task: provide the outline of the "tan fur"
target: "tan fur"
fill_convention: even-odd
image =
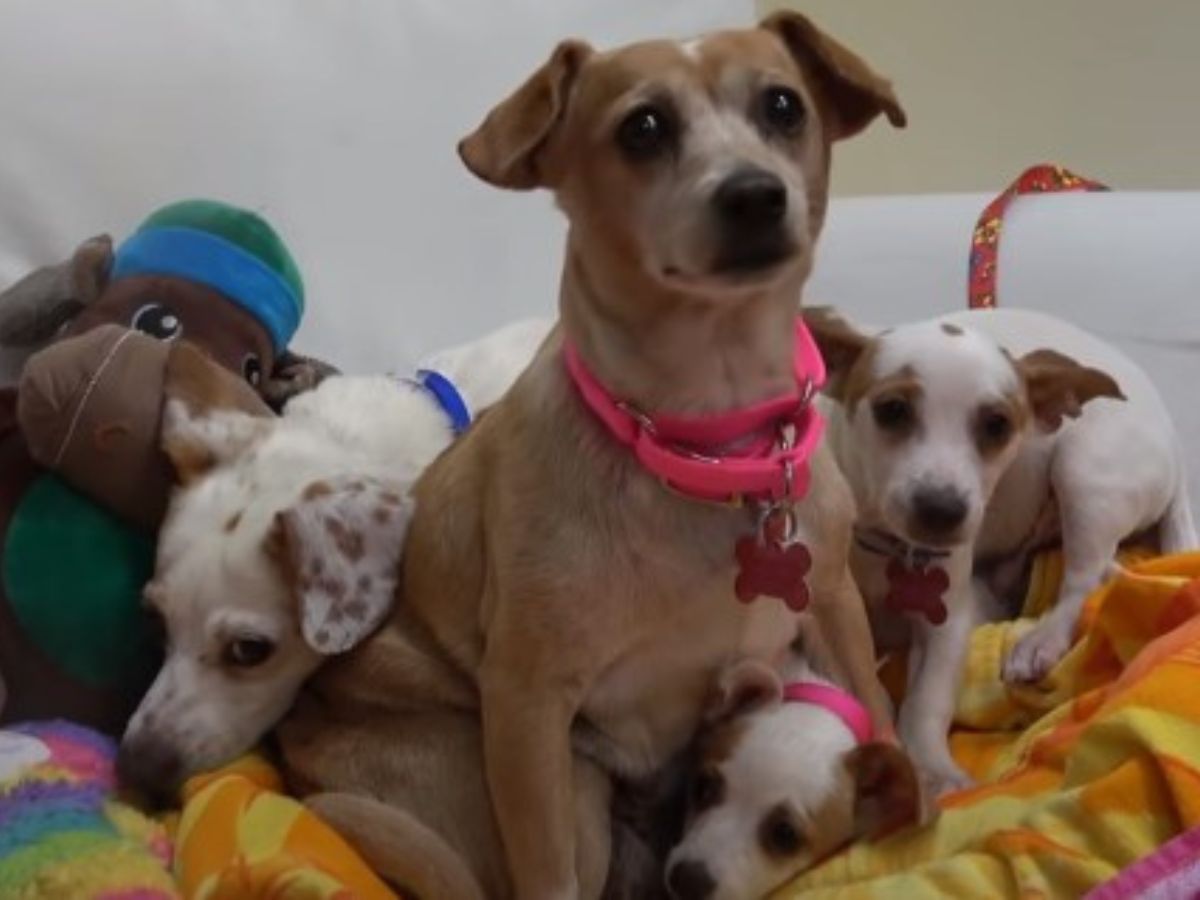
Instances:
[[[508,188],[551,187],[571,222],[561,294],[562,324],[509,394],[429,468],[415,488],[416,513],[406,548],[402,598],[389,624],[357,651],[328,665],[281,734],[288,769],[304,789],[365,794],[402,809],[444,839],[490,897],[566,898],[599,896],[608,871],[610,777],[650,773],[691,739],[716,672],[736,653],[763,656],[787,645],[798,620],[768,597],[746,608],[733,600],[733,543],[754,526],[751,512],[689,501],[663,489],[585,411],[564,371],[561,346],[566,336],[613,393],[650,412],[701,413],[752,403],[791,387],[791,325],[824,213],[829,145],[884,111],[903,120],[883,82],[839,47],[777,16],[765,28],[711,36],[694,59],[677,45],[659,41],[603,53],[569,41],[459,147],[465,163],[484,179]],[[721,154],[773,167],[804,187],[795,251],[776,272],[732,285],[712,285],[702,270],[689,281],[655,269],[645,241],[660,228],[665,205],[633,209],[628,196],[671,194],[689,204],[701,169]],[[796,515],[813,554],[811,614],[830,668],[867,704],[879,733],[891,732],[888,704],[875,676],[868,623],[847,563],[853,508],[851,495],[830,453],[822,447],[811,462],[811,490]],[[703,126],[716,121],[705,96],[744,90],[747,101],[772,82],[786,83],[814,104],[809,129],[794,142],[769,141],[725,115],[735,137],[692,146],[677,167],[631,165],[617,153],[611,133],[641,90],[673,90],[682,109]],[[416,883],[402,871],[405,849],[372,842],[363,851],[399,885]],[[365,808],[350,834],[370,834],[378,816]],[[591,740],[572,740],[575,720],[586,720]],[[709,256],[699,251],[689,261],[703,267]]]

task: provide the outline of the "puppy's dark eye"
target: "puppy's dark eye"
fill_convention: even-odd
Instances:
[[[888,398],[876,402],[872,408],[872,413],[877,426],[886,431],[901,431],[907,428],[912,424],[914,417],[913,409],[909,401],[901,398]]]
[[[257,388],[260,386],[262,378],[262,363],[258,356],[254,353],[250,353],[243,359],[242,366],[242,373],[245,380],[253,387]]]
[[[267,638],[247,637],[233,639],[226,644],[222,652],[223,661],[228,665],[240,668],[253,668],[265,663],[273,654],[275,647],[274,643]]]
[[[724,791],[724,780],[720,773],[714,770],[705,770],[698,773],[693,780],[691,788],[691,806],[694,811],[701,811],[716,805],[723,799]]]
[[[179,337],[183,331],[182,322],[168,307],[159,303],[150,303],[142,306],[134,314],[130,323],[132,328],[162,341],[170,341]]]
[[[760,842],[764,850],[771,856],[780,857],[792,856],[802,848],[804,839],[786,811],[781,808],[776,808],[764,819],[760,827]]]
[[[805,107],[799,95],[792,89],[773,85],[762,93],[762,118],[769,128],[785,136],[794,135],[801,129],[806,117]]]
[[[979,421],[979,429],[980,437],[987,443],[994,446],[1001,445],[1007,442],[1012,432],[1012,423],[1009,417],[1001,411],[985,411]]]
[[[635,160],[642,160],[655,157],[669,149],[675,139],[676,127],[671,117],[664,109],[648,104],[644,104],[636,108],[623,119],[617,130],[616,139],[618,144],[628,157]]]

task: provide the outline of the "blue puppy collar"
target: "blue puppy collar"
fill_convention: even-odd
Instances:
[[[423,369],[417,371],[413,383],[423,388],[430,393],[449,418],[454,435],[459,436],[471,425],[472,417],[466,402],[462,395],[450,380],[436,371]]]

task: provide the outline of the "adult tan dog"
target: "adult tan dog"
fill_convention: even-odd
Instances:
[[[717,33],[684,44],[658,40],[604,53],[568,40],[459,147],[467,167],[486,182],[510,189],[550,188],[569,220],[559,325],[511,391],[416,486],[417,511],[407,545],[402,598],[389,625],[351,656],[327,667],[280,734],[293,782],[347,835],[383,875],[424,897],[514,896],[539,900],[599,896],[608,872],[610,778],[650,773],[691,738],[718,669],[740,654],[767,659],[786,649],[797,631],[798,612],[768,597],[744,606],[735,600],[735,545],[758,528],[756,509],[701,501],[667,490],[585,405],[566,352],[636,421],[716,417],[790,394],[803,405],[796,374],[796,314],[826,208],[831,143],[859,132],[881,113],[900,126],[905,118],[888,82],[801,16],[785,12],[750,30]],[[888,706],[875,675],[868,621],[847,564],[853,514],[851,495],[832,457],[822,448],[808,462],[812,486],[794,510],[793,535],[811,551],[810,610],[823,660],[866,704],[877,730],[890,733]]]

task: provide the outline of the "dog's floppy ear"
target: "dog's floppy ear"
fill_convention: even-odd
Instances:
[[[1125,399],[1116,381],[1106,373],[1080,364],[1070,357],[1049,349],[1038,349],[1027,354],[1016,361],[1016,366],[1025,383],[1027,396],[1035,418],[1044,430],[1053,431],[1060,427],[1064,417],[1076,418],[1081,414],[1083,405],[1099,396],[1121,400]]]
[[[802,318],[812,335],[825,362],[828,378],[826,393],[840,401],[845,399],[845,387],[849,373],[855,368],[872,342],[869,336],[859,331],[833,307],[803,307]]]
[[[765,662],[754,659],[743,659],[725,668],[721,673],[706,705],[705,714],[706,721],[714,723],[747,713],[780,700],[783,692],[782,683],[776,671]]]
[[[856,836],[874,840],[882,837],[902,827],[923,821],[923,809],[920,782],[912,762],[902,749],[894,745],[881,742],[871,742],[857,747],[847,753],[844,762],[854,784],[854,823]]]
[[[593,50],[585,42],[567,39],[558,45],[548,61],[532,75],[511,95],[492,110],[477,129],[458,144],[458,151],[467,168],[479,178],[498,187],[525,190],[547,185],[546,175],[539,159],[541,152],[565,114],[567,103],[578,72]]]
[[[81,243],[70,259],[60,264],[37,269],[14,284],[0,295],[0,345],[8,347],[35,347],[52,339],[62,326],[98,297],[107,284],[113,257],[112,240],[108,235],[98,235]]]
[[[875,73],[861,58],[821,30],[802,14],[789,11],[780,11],[764,19],[760,27],[776,33],[780,37],[803,70],[812,74],[837,119],[831,126],[831,135],[834,140],[850,137],[863,129],[882,112],[894,127],[905,127],[907,117],[894,92],[890,81]]]
[[[278,513],[267,539],[267,552],[280,562],[296,596],[303,639],[317,652],[328,656],[350,650],[375,630],[390,612],[398,584],[401,556],[414,505],[412,500],[398,489],[374,478],[347,476],[334,480],[312,482],[294,505]]]
[[[185,340],[171,346],[165,368],[163,421],[160,439],[162,448],[173,465],[179,484],[188,485],[222,462],[230,459],[242,452],[272,427],[275,416],[253,389],[242,379],[222,367],[196,346]]]

